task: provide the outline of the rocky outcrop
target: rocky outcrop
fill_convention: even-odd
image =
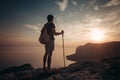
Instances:
[[[76,50],[75,54],[69,55],[67,57],[68,60],[74,61],[78,63],[84,62],[85,61],[89,61],[87,60],[92,61],[98,61],[102,59],[103,58],[108,58],[118,56],[120,56],[120,41],[113,41],[115,42],[100,43],[88,43],[84,45],[80,46],[77,47]]]
[[[39,74],[38,71],[37,71],[33,68],[31,64],[25,64],[21,66],[19,66],[11,67],[7,69],[1,71],[0,74],[0,80],[21,80],[28,79],[32,79],[38,75]]]
[[[45,71],[40,68],[38,69],[34,69],[30,64],[26,64],[21,66],[16,67],[12,67],[4,70],[0,72],[0,80],[120,80],[120,57],[115,57],[117,58],[103,59],[102,60],[98,62],[88,61],[81,63],[75,63],[71,64],[67,67],[58,69],[51,69],[51,71]]]
[[[50,76],[49,78],[43,79],[44,80],[119,80],[120,78],[120,67],[119,69],[120,65],[118,61],[116,64],[116,61],[111,59],[103,59],[99,62],[94,62],[88,61],[81,63],[82,64],[76,63],[72,64],[65,68],[61,69],[59,73],[55,75]]]

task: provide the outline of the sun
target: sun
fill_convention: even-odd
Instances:
[[[105,37],[105,32],[102,30],[98,29],[94,28],[96,29],[92,29],[90,35],[91,35],[91,39],[94,41],[100,42],[98,41],[103,41]]]

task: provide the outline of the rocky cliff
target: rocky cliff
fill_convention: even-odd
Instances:
[[[80,46],[77,47],[76,50],[75,54],[69,55],[67,57],[68,60],[74,61],[78,63],[84,62],[85,61],[89,61],[87,60],[92,61],[97,61],[102,59],[103,58],[108,58],[118,56],[120,56],[120,41],[113,41],[115,42],[100,43],[88,43],[84,45]]]
[[[58,69],[52,69],[50,72],[42,70],[41,68],[37,69],[35,69],[29,64],[25,64],[21,66],[17,66],[6,69],[1,71],[0,74],[0,80],[120,80],[120,57],[114,57],[116,58],[104,59],[100,60],[102,61],[96,62],[90,61],[86,61],[81,63],[77,63],[71,64],[67,67]]]

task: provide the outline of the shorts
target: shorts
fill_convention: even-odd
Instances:
[[[54,49],[54,40],[50,40],[50,42],[49,43],[45,45],[45,49],[48,51],[53,51]]]

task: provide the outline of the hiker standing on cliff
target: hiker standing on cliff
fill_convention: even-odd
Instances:
[[[48,22],[44,25],[47,26],[47,32],[50,37],[50,41],[46,44],[45,45],[45,53],[43,59],[43,69],[46,69],[46,61],[47,63],[47,67],[50,71],[51,65],[51,59],[54,48],[55,43],[54,42],[55,40],[54,35],[60,35],[64,34],[64,33],[63,29],[61,32],[56,32],[55,27],[56,29],[56,27],[53,22],[54,16],[52,15],[48,15],[47,18]]]

